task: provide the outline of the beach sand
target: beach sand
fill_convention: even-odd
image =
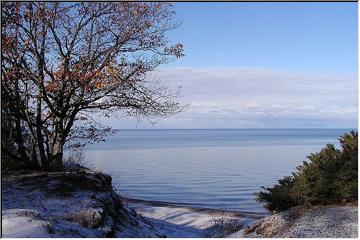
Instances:
[[[221,236],[225,230],[231,227],[234,231],[248,226],[255,221],[265,216],[265,214],[252,213],[211,209],[205,208],[200,208],[188,206],[182,206],[174,203],[155,201],[147,201],[138,199],[126,198],[122,198],[122,200],[128,208],[134,209],[138,214],[142,216],[154,226],[158,232],[168,237],[214,237]]]

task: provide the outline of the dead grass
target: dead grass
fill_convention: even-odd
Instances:
[[[216,238],[223,238],[242,229],[244,227],[242,223],[237,219],[233,218],[230,218],[226,216],[225,212],[224,212],[219,216],[217,217],[212,220],[212,226],[209,228],[205,230],[205,237]]]
[[[64,216],[64,218],[65,220],[77,223],[85,227],[90,228],[95,228],[97,227],[101,224],[103,216],[97,211],[89,210],[84,210],[79,212],[73,213],[69,213]]]

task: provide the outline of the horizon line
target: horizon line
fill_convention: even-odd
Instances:
[[[320,129],[324,130],[339,129],[358,129],[358,127],[334,127],[322,128],[311,127],[307,128],[114,128],[112,129],[121,130],[315,130]]]

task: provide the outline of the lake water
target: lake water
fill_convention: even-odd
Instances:
[[[122,195],[141,199],[171,202],[190,206],[263,213],[267,211],[255,200],[253,193],[259,191],[262,186],[270,186],[283,176],[290,175],[297,165],[303,161],[309,153],[318,151],[327,143],[338,145],[337,137],[351,130],[343,129],[222,129],[206,129],[202,130],[120,130],[117,134],[107,138],[106,142],[86,146],[85,156],[89,165],[112,175],[114,185]]]

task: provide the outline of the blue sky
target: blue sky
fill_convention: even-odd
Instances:
[[[189,110],[171,118],[161,119],[153,126],[144,121],[137,126],[146,128],[238,128],[355,127],[357,122],[357,3],[176,3],[174,9],[177,13],[177,18],[183,24],[168,35],[170,40],[183,43],[186,56],[179,60],[163,66],[153,77],[158,78],[166,85],[171,87],[182,86],[183,97],[179,100],[190,105]],[[110,119],[111,126],[123,128],[132,128],[136,126],[136,120],[128,118]]]
[[[260,66],[293,70],[342,73],[353,73],[357,66],[357,3],[210,3],[177,3],[175,9],[178,14],[178,18],[182,21],[182,26],[171,33],[171,39],[180,40],[185,46],[186,57],[170,66],[210,67],[215,66],[233,67],[244,66]]]

